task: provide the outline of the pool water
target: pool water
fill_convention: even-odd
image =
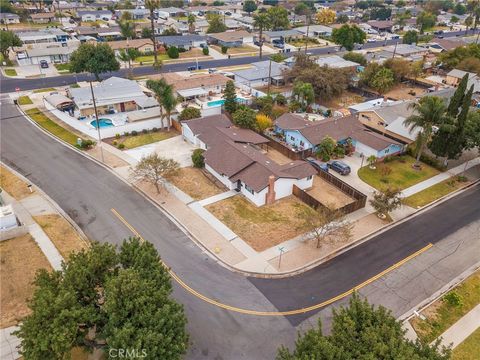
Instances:
[[[210,107],[220,106],[224,104],[225,103],[225,99],[218,99],[220,100],[216,100],[208,102],[207,101],[207,106]],[[241,103],[246,101],[246,99],[237,97],[236,100],[236,101]]]
[[[102,128],[114,126],[113,122],[109,119],[105,118],[100,118],[98,122],[99,127]],[[97,128],[97,121],[95,120],[91,121],[90,124],[96,128]]]

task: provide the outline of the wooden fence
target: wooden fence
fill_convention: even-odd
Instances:
[[[312,150],[310,149],[296,152],[292,150],[278,142],[270,139],[270,141],[267,145],[284,155],[293,160],[301,160],[307,157],[312,155]]]
[[[355,199],[355,201],[344,206],[336,210],[344,213],[345,215],[365,207],[366,203],[367,196],[357,190],[341,180],[334,176],[330,174],[323,171],[318,171],[318,175],[323,179],[339,189],[341,191],[351,197]],[[293,194],[305,203],[315,209],[321,207],[325,208],[325,205],[324,205],[305,191],[299,188],[295,185],[293,185]]]

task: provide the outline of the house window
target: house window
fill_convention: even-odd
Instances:
[[[293,141],[296,139],[292,136],[290,136],[290,139]]]
[[[387,154],[389,153],[389,148],[388,148],[387,149],[386,148],[384,152],[386,153],[384,154]]]
[[[254,194],[254,190],[247,185],[245,183],[245,189],[253,195]]]
[[[300,141],[300,146],[304,146],[305,145],[303,141]]]
[[[307,180],[311,180],[313,177],[314,176],[309,176],[308,175]]]

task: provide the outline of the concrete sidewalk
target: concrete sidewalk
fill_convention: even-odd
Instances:
[[[479,304],[454,324],[440,336],[442,338],[441,345],[446,346],[452,345],[452,348],[454,348],[460,344],[478,328],[480,327],[480,304]]]
[[[20,339],[12,334],[15,331],[19,329],[18,326],[12,326],[4,329],[0,329],[0,339],[1,343],[0,352],[0,360],[15,360],[21,357],[17,348],[20,344]]]
[[[471,160],[458,166],[451,169],[412,186],[402,191],[402,196],[407,197],[417,193],[452,177],[456,176],[469,169],[480,164],[480,157]]]

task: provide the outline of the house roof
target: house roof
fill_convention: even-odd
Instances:
[[[225,32],[208,34],[208,36],[217,40],[227,42],[242,41],[244,37],[249,37],[253,36],[252,34],[246,31],[242,30],[237,30],[239,31],[229,31]]]
[[[10,13],[0,13],[0,18],[5,19],[5,18],[10,19],[17,19],[20,17],[16,14]]]
[[[152,45],[153,47],[152,41],[149,39],[129,39],[131,40],[110,41],[106,43],[114,50],[117,50],[129,48],[139,48],[145,45]]]
[[[330,55],[332,56],[320,57],[315,61],[318,65],[323,66],[327,66],[333,68],[347,68],[356,67],[361,65],[357,63],[352,61],[346,60],[341,57],[337,55]]]
[[[55,13],[51,12],[47,13],[39,13],[31,14],[30,17],[32,19],[44,19],[55,18]]]
[[[331,33],[333,30],[332,28],[324,25],[310,25],[309,27],[305,26],[295,28],[295,31],[302,32],[300,33],[306,34],[307,32],[308,30],[309,35],[310,36],[316,32],[322,33],[321,32],[327,33]]]
[[[390,28],[394,25],[393,21],[386,20],[382,21],[372,20],[367,22],[370,26],[375,28],[382,29],[386,29]]]
[[[284,30],[272,31],[265,31],[264,33],[270,37],[278,37],[278,36],[282,37],[299,36],[303,35],[302,32],[292,29],[288,30]]]
[[[469,74],[469,79],[477,76],[475,73],[467,72],[462,70],[456,69],[454,69],[447,73],[447,76],[449,76],[457,78],[462,78],[467,74]]]
[[[36,46],[31,48],[27,48],[25,51],[28,55],[28,57],[34,57],[54,55],[65,55],[73,53],[79,46],[79,42],[71,42],[69,46],[61,46],[60,43],[41,43],[47,46]],[[39,45],[41,44],[36,44]]]
[[[185,10],[180,8],[174,7],[168,7],[164,8],[160,8],[156,11],[161,12],[166,12],[170,14],[175,13],[185,13],[189,12]]]
[[[435,43],[437,44],[443,49],[447,51],[454,49],[458,47],[461,47],[466,45],[466,43],[459,39],[453,40],[449,39],[445,39],[435,38],[431,41],[431,43]]]
[[[392,53],[394,52],[399,55],[406,56],[413,54],[424,52],[425,52],[429,51],[425,48],[410,44],[399,44],[395,45],[391,45],[384,48],[384,52],[385,51]]]
[[[262,153],[256,145],[269,142],[269,140],[251,130],[234,127],[226,115],[221,114],[181,122],[190,128],[194,135],[207,144],[208,148],[204,155],[206,164],[220,174],[227,176],[233,182],[240,180],[258,193],[268,185],[268,177],[272,175],[276,178],[293,178],[300,179],[315,174],[316,170],[306,162],[298,160],[282,166],[278,164]]]
[[[399,144],[395,141],[370,131],[353,115],[336,118],[330,118],[314,122],[305,120],[298,115],[292,114],[284,114],[275,121],[275,125],[283,129],[297,130],[300,133],[313,145],[318,145],[327,135],[338,141],[348,138],[356,139],[365,144],[377,150],[381,150],[391,144]],[[303,121],[303,127],[301,125]],[[287,127],[282,127],[282,125]]]
[[[156,103],[153,98],[149,98],[143,91],[136,81],[126,79],[117,77],[111,77],[94,86],[95,99],[98,106],[102,106],[120,103],[127,101],[135,101],[140,107],[148,107],[155,106]],[[83,88],[73,88],[69,90],[73,101],[79,109],[91,108],[93,105],[90,87],[85,87]]]
[[[77,12],[77,16],[82,17],[83,15],[87,15],[92,14],[96,16],[108,15],[112,16],[112,12],[108,10],[80,10],[78,11]]]
[[[205,41],[207,37],[200,35],[196,35],[193,34],[189,35],[184,35],[162,36],[158,36],[156,37],[157,41],[166,45],[169,46],[190,45],[196,41]]]
[[[283,75],[283,72],[288,69],[288,66],[278,63],[271,61],[261,61],[250,64],[254,67],[253,68],[235,71],[233,71],[234,75],[245,79],[251,81],[258,79],[266,78],[270,75],[271,77],[275,77]]]

